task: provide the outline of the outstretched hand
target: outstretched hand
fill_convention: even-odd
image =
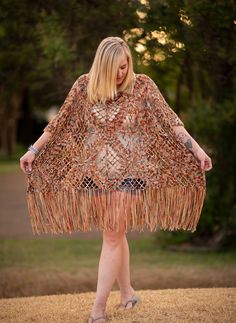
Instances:
[[[201,165],[201,169],[205,171],[208,171],[212,169],[212,163],[211,158],[204,152],[205,151],[201,149],[199,150],[195,153],[195,156],[199,161]]]
[[[35,155],[30,151],[26,152],[20,159],[20,167],[24,173],[29,174],[32,172],[32,164],[35,158]]]

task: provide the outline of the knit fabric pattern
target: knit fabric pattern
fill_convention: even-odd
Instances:
[[[146,226],[150,231],[163,230],[186,230],[195,231],[199,220],[206,192],[205,172],[200,168],[200,163],[177,137],[173,130],[173,126],[185,126],[175,112],[171,109],[153,80],[145,74],[134,74],[134,90],[132,94],[118,92],[117,96],[103,104],[99,103],[91,104],[87,98],[87,85],[89,74],[82,74],[76,80],[57,114],[44,129],[52,134],[49,140],[43,147],[33,162],[32,171],[27,177],[27,189],[26,196],[33,233],[70,233],[78,231],[90,231],[93,227],[98,230],[119,230],[121,214],[124,220],[125,229],[143,231]]]

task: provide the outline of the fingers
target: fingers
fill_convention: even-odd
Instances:
[[[26,173],[30,173],[32,170],[32,164],[31,163],[27,163],[25,166]]]
[[[22,160],[20,160],[20,167],[24,173],[29,174],[32,172],[32,163]]]
[[[210,157],[209,159],[205,159],[201,161],[201,168],[206,171],[208,171],[212,169],[212,163]]]
[[[201,160],[201,169],[203,169],[204,171],[205,167],[205,160],[203,160],[205,159]]]

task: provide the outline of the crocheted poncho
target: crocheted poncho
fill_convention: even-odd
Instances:
[[[90,74],[82,74],[77,78],[59,111],[44,129],[52,134],[49,140],[43,147],[33,162],[31,173],[27,175],[27,201],[33,234],[50,233],[70,233],[78,231],[103,230],[119,230],[119,220],[122,215],[125,222],[125,230],[143,231],[145,227],[150,231],[163,230],[186,230],[195,231],[199,220],[206,192],[205,172],[200,168],[200,163],[182,142],[176,136],[173,130],[173,125],[184,125],[175,112],[171,109],[153,80],[145,74],[135,74],[134,90],[132,94],[118,92],[117,96],[103,104],[92,104],[88,102],[86,85]]]

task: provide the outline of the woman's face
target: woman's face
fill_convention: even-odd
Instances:
[[[117,74],[117,85],[120,85],[123,81],[127,73],[128,69],[128,61],[126,55],[123,55],[123,56],[120,62]]]

